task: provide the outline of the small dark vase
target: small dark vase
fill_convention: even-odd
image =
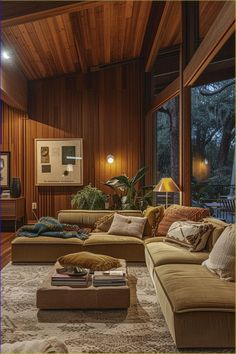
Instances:
[[[15,177],[11,179],[10,188],[10,194],[11,198],[19,198],[21,195],[21,183],[20,178],[16,177]]]

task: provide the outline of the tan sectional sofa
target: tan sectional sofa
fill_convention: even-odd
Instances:
[[[159,237],[146,241],[145,250],[145,258],[147,266],[155,288],[160,305],[171,334],[178,348],[192,348],[196,347],[211,348],[234,347],[235,343],[235,283],[224,281],[201,265],[204,260],[208,258],[208,252],[190,252],[184,248],[163,242]]]
[[[41,236],[36,238],[22,237],[15,238],[12,243],[12,263],[54,263],[60,256],[71,253],[83,251],[87,251],[95,253],[105,254],[113,256],[117,258],[126,259],[127,261],[144,262],[144,240],[135,237],[110,235],[104,232],[98,233],[91,233],[88,239],[84,241],[75,238],[65,239]],[[103,211],[69,210],[63,210],[58,213],[58,220],[62,223],[68,223],[82,225],[85,227],[93,226],[97,220],[103,216],[111,213],[111,211],[101,210]],[[124,215],[137,216],[142,216],[141,211],[118,211]]]
[[[190,252],[182,247],[163,242],[163,237],[148,237],[144,240],[134,237],[109,235],[105,233],[92,233],[88,240],[69,239],[65,240],[46,237],[31,238],[19,237],[12,242],[12,262],[17,263],[54,262],[59,256],[83,250],[111,255],[118,258],[124,258],[128,261],[145,261],[155,288],[159,302],[171,334],[178,348],[192,348],[196,347],[211,348],[232,348],[235,344],[235,283],[220,280],[218,276],[209,271],[200,264],[208,258],[209,252]],[[92,225],[102,216],[110,213],[110,211],[78,211],[64,210],[59,212],[58,216],[59,222],[82,224],[86,226]],[[142,212],[136,211],[125,211],[124,214],[140,216]]]

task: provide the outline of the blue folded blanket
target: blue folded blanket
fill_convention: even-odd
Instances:
[[[51,217],[41,217],[37,224],[31,225],[26,225],[20,228],[16,236],[32,237],[45,236],[52,237],[56,237],[65,239],[72,238],[78,238],[82,240],[87,240],[89,233],[87,230],[81,229],[76,225],[70,225],[71,231],[67,231],[69,225],[59,223],[58,220]]]

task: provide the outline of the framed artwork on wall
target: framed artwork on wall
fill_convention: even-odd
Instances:
[[[36,186],[78,186],[83,185],[83,139],[79,138],[60,138],[56,139],[35,139],[35,174],[36,180],[35,182]]]
[[[0,155],[0,181],[1,189],[9,189],[10,187],[10,152],[1,152]]]

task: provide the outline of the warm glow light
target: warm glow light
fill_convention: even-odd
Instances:
[[[71,164],[67,164],[67,166],[66,170],[69,172],[73,172],[74,168],[73,170],[73,165]]]
[[[3,50],[1,54],[2,59],[7,60],[11,59],[11,57],[8,51],[4,50]]]
[[[110,154],[107,156],[107,161],[110,165],[111,164],[114,162],[114,156]]]

